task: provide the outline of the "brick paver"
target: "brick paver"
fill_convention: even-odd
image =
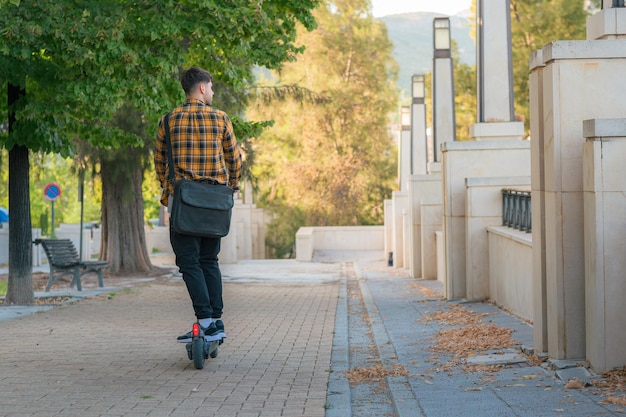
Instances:
[[[193,320],[190,303],[182,281],[162,279],[142,286],[56,308],[50,311],[0,323],[2,342],[0,353],[0,416],[99,416],[103,417],[180,416],[260,417],[265,416],[324,416],[339,282],[287,283],[244,282],[224,284],[225,307],[224,319],[228,338],[215,359],[208,359],[203,370],[196,370],[186,356],[184,345],[175,342],[175,337],[187,330]]]

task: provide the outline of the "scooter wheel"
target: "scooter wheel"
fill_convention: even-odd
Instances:
[[[215,346],[215,349],[210,352],[210,357],[212,358],[216,358],[218,355],[218,348],[219,347]]]
[[[196,369],[203,369],[205,361],[205,342],[202,337],[197,337],[192,340],[191,345],[192,343],[192,349],[191,347],[192,352],[193,362]]]

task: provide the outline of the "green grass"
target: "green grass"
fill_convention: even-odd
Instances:
[[[7,291],[7,282],[1,281],[0,282],[0,296],[5,296]]]
[[[110,299],[114,298],[117,294],[121,293],[125,294],[129,294],[135,291],[131,288],[125,288],[118,292],[115,291],[108,293],[107,298]]]

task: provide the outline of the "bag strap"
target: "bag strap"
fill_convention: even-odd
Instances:
[[[170,112],[164,116],[165,139],[167,146],[168,159],[169,173],[169,179],[173,184],[175,181],[175,173],[173,161],[172,145],[171,144],[169,124]]]

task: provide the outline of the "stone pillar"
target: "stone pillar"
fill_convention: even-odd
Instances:
[[[424,75],[412,75],[412,95],[411,118],[411,175],[425,175],[427,171],[428,154],[426,132],[426,116]]]
[[[477,0],[476,4],[477,18],[477,100],[478,110],[477,114],[479,123],[490,122],[507,122],[514,121],[513,80],[511,49],[510,20],[510,7],[509,0]]]
[[[530,141],[521,141],[502,140],[485,142],[463,141],[445,143],[442,147],[442,159],[443,173],[442,178],[443,208],[443,230],[446,279],[445,296],[449,299],[487,297],[483,294],[478,289],[487,287],[483,281],[488,280],[487,272],[470,270],[472,277],[469,281],[471,287],[467,287],[467,251],[472,243],[467,240],[466,193],[466,178],[528,176],[530,172]],[[471,256],[478,254],[487,257],[486,241],[481,250],[473,246]],[[480,259],[472,259],[472,262],[481,263]]]
[[[626,270],[626,258],[623,251],[626,246],[626,223],[623,216],[626,211],[626,167],[623,160],[626,153],[626,118],[585,120],[583,125],[584,135],[587,139],[583,146],[584,240],[585,258],[586,342],[587,358],[595,371],[602,372],[626,366],[626,332],[624,328],[623,321],[626,316],[626,282],[623,275]]]
[[[625,30],[623,25],[626,18],[626,8],[622,7],[612,8],[613,0],[603,0],[603,10],[589,17],[587,23],[587,40],[604,40],[621,39],[626,38]]]
[[[429,231],[434,233],[433,226],[437,231],[441,229],[441,174],[433,174],[431,175],[415,175],[411,176],[408,194],[410,233],[411,262],[407,265],[410,271],[412,277],[416,278],[432,279],[436,278],[436,263],[434,265],[436,254],[434,235],[428,236]],[[433,216],[430,212],[424,217],[421,210],[424,202],[438,204],[439,210],[439,217]],[[429,278],[426,278],[424,274],[424,263],[428,264],[428,270]],[[427,259],[422,255],[425,253],[434,259]]]
[[[477,115],[478,123],[470,126],[470,136],[476,141],[511,139],[523,139],[524,127],[522,122],[515,122],[511,49],[510,14],[510,7],[509,0],[490,1],[484,0],[477,0]]]
[[[446,142],[455,141],[456,137],[454,98],[453,63],[451,56],[450,25],[449,18],[435,18],[433,21],[434,33],[434,53],[432,78],[433,86],[433,131],[434,153],[435,161],[441,161],[441,145]]]
[[[398,147],[398,191],[407,192],[411,169],[411,110],[409,106],[402,106],[400,118],[401,118],[401,128]]]
[[[533,250],[533,263],[545,262],[545,316],[548,356],[557,359],[580,359],[585,357],[586,350],[585,319],[585,260],[583,222],[583,176],[582,161],[584,137],[583,132],[583,120],[623,116],[623,106],[619,105],[621,99],[626,96],[626,84],[618,81],[626,63],[626,40],[555,41],[543,47],[540,59],[536,56],[531,65],[531,93],[533,113],[539,121],[535,125],[542,131],[532,133],[533,141],[537,136],[542,143],[539,154],[533,153],[533,187],[544,186],[543,190],[533,190],[533,201],[538,194],[544,209],[543,213],[533,213],[533,230],[538,223],[543,229],[541,238],[533,241],[533,245],[544,245]],[[614,23],[615,28],[626,28],[626,16],[622,10],[605,9],[588,20],[588,32],[600,39],[605,38],[606,26],[600,25],[608,14],[617,19]],[[543,177],[535,180],[536,172]],[[536,216],[543,216],[536,222]]]
[[[403,228],[402,237],[403,264],[402,266],[404,269],[411,270],[415,258],[412,255],[411,242],[412,244],[411,237],[412,225],[410,221],[409,210],[410,212],[409,202],[407,197],[406,204],[406,208],[402,212],[402,230]]]
[[[384,202],[384,253],[387,260],[392,252],[393,254],[393,229],[394,225],[393,218],[393,200],[387,198]]]
[[[543,59],[542,50],[535,52],[531,58],[530,64],[531,70],[529,79],[530,89],[530,125],[532,134],[531,145],[531,179],[532,243],[533,261],[532,265],[533,293],[533,338],[535,351],[542,353],[548,351],[547,332],[546,268],[545,216],[545,200],[544,139],[543,106]]]
[[[438,253],[436,237],[437,233],[441,234],[442,226],[442,208],[441,197],[439,194],[439,198],[435,201],[422,201],[420,210],[421,214],[421,256],[422,260],[421,265],[421,279],[432,280],[437,279],[444,283],[445,276],[438,276]]]
[[[408,193],[399,191],[394,191],[392,194],[392,223],[393,221],[392,237],[393,266],[401,268],[405,267],[404,258],[404,213],[408,207]]]

